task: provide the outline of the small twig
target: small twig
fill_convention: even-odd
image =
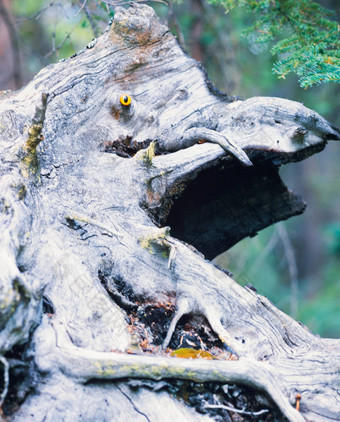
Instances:
[[[63,6],[62,3],[55,3],[55,1],[51,0],[48,5],[43,7],[39,10],[30,16],[16,16],[16,22],[20,24],[21,22],[26,21],[38,20],[45,12],[53,7],[58,7],[64,14],[67,19],[67,14],[66,14]]]
[[[87,2],[87,0],[84,0],[83,4],[82,5],[76,14],[75,17],[78,17],[79,15],[85,7]]]
[[[278,241],[278,233],[275,231],[270,238],[265,247],[260,253],[251,267],[249,271],[249,273],[255,273],[255,272],[259,266],[260,267],[266,258],[272,251],[275,247]]]
[[[97,38],[99,34],[99,32],[98,27],[91,14],[86,4],[86,1],[85,1],[83,6],[84,8],[84,12],[89,22],[95,38]]]
[[[171,243],[173,242],[169,242],[170,244],[170,251],[168,259],[168,267],[166,268],[170,269],[173,261],[174,261],[177,253],[177,247],[174,243],[173,246]]]
[[[171,1],[168,6],[168,27],[172,23],[177,35],[178,41],[182,48],[186,50],[186,44],[184,36],[176,16],[173,9],[173,4]]]
[[[247,411],[243,409],[237,409],[233,407],[224,405],[213,405],[207,404],[203,407],[206,408],[216,408],[227,410],[236,413],[248,415],[256,416],[269,412],[269,410],[268,409],[264,409],[259,411],[254,412],[252,411]]]
[[[72,211],[71,213],[64,216],[65,220],[70,220],[77,221],[92,225],[104,230],[116,236],[122,236],[122,234],[117,231],[109,226],[106,225],[92,218],[87,216],[87,215]]]
[[[55,40],[54,42],[55,36],[55,34],[53,34],[53,47],[51,51],[44,56],[44,58],[48,58],[49,57],[53,54],[59,51],[67,41],[68,40],[69,40],[71,35],[78,25],[78,23],[74,25],[74,26],[70,31],[64,38],[56,47],[55,44]]]
[[[0,356],[0,360],[4,368],[4,377],[3,375],[4,381],[4,385],[3,390],[0,396],[0,410],[6,397],[8,392],[9,382],[9,365],[6,359],[2,356]]]
[[[297,298],[298,294],[298,277],[297,264],[293,247],[287,231],[285,227],[282,223],[278,223],[276,226],[278,234],[282,242],[287,263],[290,279],[291,292],[290,299],[290,313],[293,318],[296,318],[298,309],[298,302]]]
[[[56,50],[56,24],[57,26],[56,20],[54,24],[54,29],[52,35],[52,52],[55,52]]]

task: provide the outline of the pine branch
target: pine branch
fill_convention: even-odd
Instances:
[[[252,12],[256,19],[252,26],[246,29],[242,35],[246,36],[255,32],[257,43],[266,43],[288,34],[285,38],[278,40],[271,49],[272,55],[277,55],[278,59],[273,67],[273,72],[277,74],[279,78],[284,78],[290,73],[296,73],[299,79],[300,86],[305,88],[323,83],[340,82],[340,49],[339,26],[335,19],[335,14],[316,3],[308,0],[264,0],[260,1],[250,0],[209,0],[210,3],[217,4],[224,6],[227,12],[238,6],[245,7],[247,11]]]

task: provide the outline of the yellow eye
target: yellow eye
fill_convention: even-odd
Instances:
[[[125,94],[120,97],[120,103],[124,106],[128,106],[130,105],[132,100],[130,96]]]

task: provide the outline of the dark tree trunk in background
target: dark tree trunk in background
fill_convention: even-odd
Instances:
[[[22,86],[21,63],[21,59],[18,35],[12,18],[8,10],[9,8],[9,2],[5,0],[0,0],[0,32],[1,36],[0,43],[0,86],[9,89],[18,89]]]
[[[17,93],[2,93],[0,104],[0,228],[0,274],[2,399],[4,413],[13,421],[173,420],[206,421],[220,417],[228,420],[231,407],[236,405],[249,418],[261,413],[262,418],[295,421],[329,421],[339,419],[340,341],[318,338],[249,287],[243,288],[226,273],[207,260],[268,225],[303,212],[306,203],[283,184],[277,172],[280,164],[302,160],[323,149],[328,140],[340,139],[338,131],[318,114],[295,102],[277,98],[256,97],[241,102],[216,91],[198,64],[184,54],[173,37],[148,6],[136,5],[128,9],[117,8],[111,28],[76,56],[42,70],[31,83]]]

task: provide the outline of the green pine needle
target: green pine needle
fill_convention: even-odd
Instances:
[[[244,7],[255,15],[255,21],[252,26],[246,29],[242,35],[246,36],[255,32],[257,43],[265,43],[276,40],[271,50],[272,54],[278,57],[272,71],[280,78],[284,78],[291,73],[295,73],[298,77],[300,86],[305,88],[324,83],[335,82],[340,83],[340,26],[335,20],[335,14],[316,3],[306,0],[208,0],[210,3],[223,6],[227,12],[238,6]]]

